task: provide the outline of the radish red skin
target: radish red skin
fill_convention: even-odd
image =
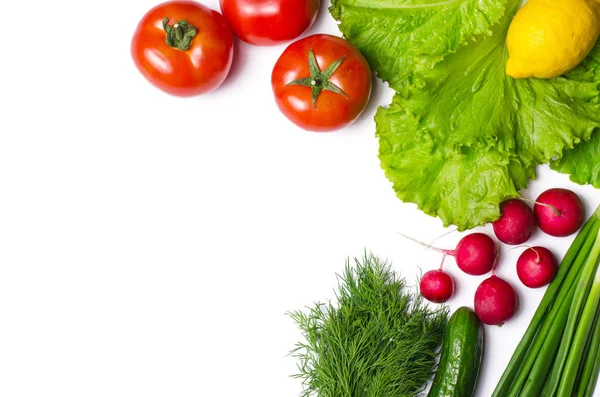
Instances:
[[[493,239],[486,234],[482,233],[472,233],[465,236],[460,240],[454,250],[444,249],[433,247],[420,241],[401,233],[402,236],[428,248],[434,250],[443,254],[453,256],[459,268],[464,272],[471,275],[482,275],[487,273],[492,270],[495,265],[498,258],[498,249]]]
[[[425,273],[422,277],[420,283],[420,291],[422,296],[429,301],[437,303],[442,303],[447,301],[454,295],[455,286],[453,278],[447,273],[442,270],[432,270]]]
[[[557,271],[557,262],[551,251],[544,247],[537,246],[526,249],[518,258],[516,268],[518,277],[524,285],[530,288],[539,288],[548,284],[554,279]]]
[[[559,237],[563,237],[568,236],[576,232],[581,226],[584,220],[584,208],[582,202],[576,194],[568,189],[554,188],[545,191],[538,197],[534,206],[534,212],[539,226],[542,231],[552,236]]]
[[[454,256],[459,268],[464,272],[470,275],[482,275],[487,273],[492,270],[497,260],[498,254],[496,243],[487,234],[481,233],[472,233],[462,238],[457,245],[455,250],[449,253]]]
[[[474,302],[474,308],[476,313],[482,322],[489,325],[498,325],[500,326],[513,317],[517,309],[518,301],[516,293],[512,286],[506,281],[494,275],[481,282],[475,293]]]
[[[505,201],[499,206],[502,214],[500,218],[492,223],[493,229],[496,236],[501,242],[511,245],[517,245],[526,242],[534,234],[536,227],[536,220],[533,212],[528,205],[521,200],[517,199],[510,199]]]

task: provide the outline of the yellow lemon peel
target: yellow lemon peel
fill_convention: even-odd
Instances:
[[[573,69],[584,60],[594,46],[600,34],[600,0],[529,0],[516,14],[508,30],[507,43],[509,56],[506,67],[506,74],[514,78],[551,78],[559,76]]]

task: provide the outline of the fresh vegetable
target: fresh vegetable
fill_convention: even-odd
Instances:
[[[492,274],[492,276],[484,280],[478,287],[475,293],[474,300],[474,308],[477,315],[482,322],[489,325],[502,325],[514,316],[517,308],[518,301],[516,293],[512,286],[506,281]]]
[[[492,270],[498,259],[499,251],[495,242],[487,235],[483,233],[472,233],[462,237],[454,250],[442,249],[431,246],[406,235],[402,234],[401,235],[419,244],[443,254],[453,256],[455,259],[458,267],[464,272],[471,275],[482,275],[487,273]]]
[[[471,275],[482,275],[491,271],[498,258],[498,248],[495,242],[487,235],[483,233],[471,233],[462,238],[457,245],[454,254],[458,267],[464,272]]]
[[[351,123],[359,116],[366,106],[370,96],[372,81],[370,68],[366,60],[354,46],[347,41],[331,35],[316,34],[297,41],[288,46],[275,64],[272,74],[272,87],[278,107],[285,116],[301,128],[313,131],[330,131],[341,128]]]
[[[235,35],[248,43],[258,45],[272,45],[295,39],[307,30],[315,21],[319,8],[319,0],[220,0],[221,11],[228,21]]]
[[[469,307],[460,307],[451,316],[445,333],[441,356],[436,374],[429,392],[428,397],[473,397],[481,366],[484,347],[484,329],[477,315]]]
[[[304,339],[291,354],[299,360],[298,367],[300,372],[296,377],[302,379],[304,388],[302,396],[337,397],[379,396],[412,397],[424,388],[427,381],[432,378],[448,318],[447,308],[442,306],[435,310],[430,309],[419,295],[408,289],[404,281],[391,268],[389,264],[372,255],[367,255],[361,259],[355,259],[353,265],[348,260],[344,273],[339,277],[336,303],[317,303],[306,311],[294,311],[290,315],[302,332]]]
[[[536,77],[541,78],[551,78],[559,76],[575,68],[589,53],[596,43],[600,34],[600,5],[594,0],[529,0],[516,14],[509,28],[507,37],[508,57],[506,72],[509,76],[516,78]]]
[[[539,195],[534,206],[534,212],[541,230],[550,235],[555,236],[562,237],[570,235],[576,232],[582,224],[584,219],[584,208],[582,203],[578,196],[573,192],[567,189],[554,188],[545,191]]]
[[[522,252],[517,261],[516,268],[518,277],[524,285],[530,288],[538,288],[549,284],[555,276],[557,271],[557,265],[556,260],[551,251],[544,247],[538,246],[528,248]]]
[[[441,269],[437,269],[426,272],[422,277],[420,281],[420,292],[423,297],[431,302],[440,303],[446,302],[453,296],[455,288],[454,280],[451,275]]]
[[[578,396],[591,397],[598,377],[599,362],[598,345],[600,341],[600,208],[599,206],[577,235],[559,266],[556,276],[547,289],[524,335],[517,347],[494,392],[492,397],[522,396],[526,397],[551,396],[565,397]]]
[[[517,245],[528,241],[533,234],[536,228],[536,220],[533,212],[527,204],[521,200],[517,199],[509,199],[500,204],[500,208],[501,214],[500,218],[492,223],[494,232],[497,238],[503,243],[511,245]]]
[[[505,12],[507,2],[495,0],[477,0],[439,1],[417,0],[391,2],[387,0],[332,0],[329,10],[334,19],[340,22],[339,27],[344,36],[362,52],[382,80],[388,82],[397,91],[401,91],[413,75],[416,68],[431,69],[448,55],[455,52],[479,35],[490,34],[492,25],[498,22]]]
[[[563,156],[551,165],[553,169],[564,174],[569,174],[571,180],[577,183],[582,184],[590,183],[597,188],[600,188],[600,167],[596,166],[600,163],[600,134],[594,133],[589,141],[578,145],[574,148],[565,152]]]
[[[600,128],[600,45],[596,45],[585,60],[570,73],[555,79],[513,79],[505,74],[507,29],[522,0],[465,0],[435,2],[416,0],[408,2],[333,0],[330,10],[345,37],[363,53],[380,77],[398,92],[388,108],[380,108],[375,116],[381,165],[400,200],[416,203],[424,212],[441,218],[445,225],[454,224],[462,231],[500,218],[500,202],[519,196],[519,190],[526,187],[529,179],[535,178],[537,165],[557,160],[551,166],[563,172],[575,172],[577,182],[600,181],[598,141],[594,147],[585,147],[595,129]],[[568,150],[579,144],[577,155],[569,156]],[[574,170],[573,162],[586,164],[581,170]],[[566,150],[565,161],[559,160]]]
[[[219,13],[193,1],[169,1],[158,5],[146,13],[138,25],[131,42],[131,53],[136,66],[148,81],[160,89],[172,95],[185,97],[197,95],[212,91],[222,84],[229,72],[233,56],[233,47],[232,34],[224,17]]]

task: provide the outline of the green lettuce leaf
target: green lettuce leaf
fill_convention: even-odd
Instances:
[[[550,163],[551,168],[561,173],[570,174],[570,179],[575,182],[581,184],[591,184],[600,189],[600,132],[598,128],[590,140],[579,143],[574,149],[567,150],[562,157],[557,160]],[[597,76],[600,75],[600,42],[596,44],[596,48],[587,58],[582,65],[573,71],[570,75],[571,79],[578,75],[580,80],[589,83],[584,87],[589,89],[589,102],[595,104],[597,109],[600,102],[600,78]]]
[[[389,108],[380,108],[375,116],[380,144],[379,155],[382,167],[400,199],[416,203],[424,212],[441,218],[445,225],[455,224],[461,231],[499,218],[499,204],[506,198],[518,195],[518,190],[526,186],[528,179],[535,178],[535,166],[563,156],[564,151],[591,137],[593,131],[600,126],[600,45],[596,46],[591,55],[574,71],[564,76],[550,80],[530,79],[515,80],[505,75],[505,37],[509,25],[520,4],[520,0],[509,0],[506,14],[493,28],[491,36],[484,36],[451,54],[433,68],[424,63],[415,64],[409,76],[401,84]],[[564,163],[574,164],[574,160],[565,158]]]
[[[339,28],[347,39],[358,47],[382,80],[389,82],[391,87],[397,89],[410,74],[415,64],[430,68],[467,43],[474,35],[490,34],[490,26],[502,18],[507,0],[332,0],[330,10],[332,16],[340,22]]]
[[[566,174],[570,174],[570,179],[575,182],[581,184],[591,184],[597,188],[600,188],[600,130],[596,130],[589,141],[583,142],[576,146],[574,149],[566,151],[563,157],[551,163],[551,168],[559,172]]]

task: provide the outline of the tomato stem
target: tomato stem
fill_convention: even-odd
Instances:
[[[166,17],[163,20],[163,27],[166,33],[166,44],[172,47],[185,51],[189,50],[192,39],[197,35],[197,29],[192,25],[183,20],[178,21],[172,26],[168,24],[170,18]]]
[[[312,104],[314,109],[317,109],[316,104],[317,99],[323,89],[329,91],[349,97],[340,88],[330,81],[330,79],[345,59],[345,56],[344,56],[332,63],[323,71],[320,70],[314,52],[310,48],[308,56],[308,63],[310,72],[310,76],[306,78],[302,78],[294,80],[285,85],[300,85],[312,88]]]

